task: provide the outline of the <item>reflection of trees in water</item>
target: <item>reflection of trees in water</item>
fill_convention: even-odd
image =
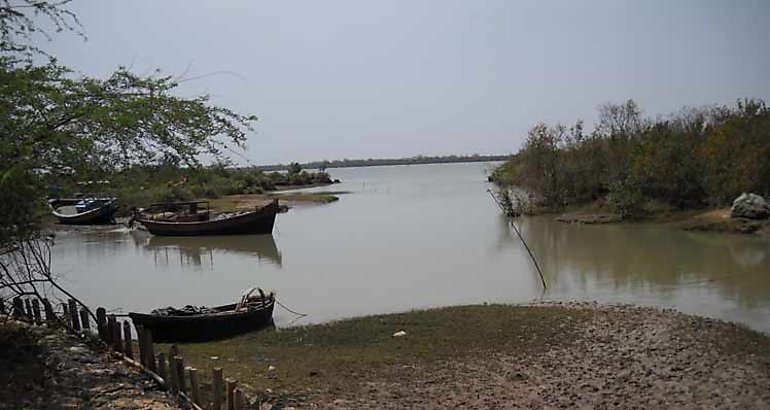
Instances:
[[[144,249],[153,253],[157,264],[168,264],[172,260],[178,258],[182,266],[205,266],[213,268],[214,260],[213,251],[230,252],[247,256],[256,256],[259,262],[265,261],[280,267],[282,263],[282,256],[276,245],[272,235],[238,235],[235,236],[183,237],[167,237],[153,236],[146,238],[142,245]]]
[[[661,227],[638,225],[574,225],[562,223],[547,217],[535,217],[520,220],[524,235],[542,267],[549,285],[558,290],[559,283],[577,282],[583,289],[592,283],[610,284],[616,288],[634,289],[654,285],[664,292],[673,291],[679,286],[708,284],[742,305],[751,305],[770,298],[770,244],[764,239],[726,235],[715,235],[685,232]]]

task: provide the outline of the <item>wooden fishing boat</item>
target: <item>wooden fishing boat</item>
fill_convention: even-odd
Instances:
[[[225,213],[213,216],[208,208],[208,203],[204,201],[180,202],[169,204],[157,204],[136,213],[134,220],[142,224],[150,233],[160,236],[197,236],[220,235],[257,234],[271,234],[274,225],[275,217],[279,210],[278,201],[274,200],[264,205],[255,207],[255,211],[248,211],[233,213]],[[176,209],[176,211],[157,212],[159,207],[169,209]],[[205,203],[205,211],[202,206]],[[180,211],[180,207],[185,209]]]
[[[117,199],[109,197],[82,197],[80,198],[72,198],[50,199],[48,204],[53,214],[61,224],[97,224],[114,223],[114,215],[117,209]]]
[[[170,343],[183,342],[201,342],[227,338],[268,327],[273,324],[272,316],[275,303],[275,296],[273,292],[267,295],[260,289],[260,295],[252,298],[249,293],[243,297],[239,303],[210,308],[200,312],[189,309],[185,310],[167,309],[148,314],[130,312],[129,316],[137,328],[150,330],[154,342]]]

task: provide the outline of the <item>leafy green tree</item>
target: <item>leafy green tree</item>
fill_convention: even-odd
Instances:
[[[201,153],[219,157],[228,144],[242,147],[256,117],[237,113],[211,104],[208,96],[181,98],[174,94],[179,84],[170,76],[140,77],[121,67],[106,79],[78,76],[71,70],[60,65],[33,42],[33,34],[42,32],[35,22],[45,16],[58,31],[73,31],[80,25],[74,14],[66,8],[70,1],[2,0],[0,4],[0,149],[0,197],[8,200],[0,201],[0,247],[5,247],[36,232],[40,200],[45,195],[44,183],[63,176],[86,176],[125,169],[132,166],[165,163],[197,165]],[[35,64],[36,55],[48,60],[42,64]]]

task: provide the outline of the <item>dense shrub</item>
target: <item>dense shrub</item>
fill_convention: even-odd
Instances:
[[[594,131],[585,136],[580,120],[570,129],[562,125],[550,126],[540,123],[530,130],[523,148],[507,162],[493,172],[491,179],[502,185],[514,185],[525,189],[544,207],[560,207],[604,199],[622,215],[628,217],[638,214],[647,202],[663,203],[676,208],[692,208],[704,206],[724,206],[741,193],[747,191],[770,195],[770,111],[761,100],[743,100],[734,105],[690,109],[658,119],[645,119],[634,102],[630,100],[622,105],[605,104],[599,108],[599,121]]]

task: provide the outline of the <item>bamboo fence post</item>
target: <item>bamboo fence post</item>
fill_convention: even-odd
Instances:
[[[97,330],[101,340],[109,344],[109,339],[107,335],[107,331],[106,330],[107,326],[106,309],[102,307],[98,307],[96,311],[97,323]]]
[[[115,351],[122,352],[121,334],[121,329],[118,324],[116,317],[113,315],[108,315],[108,331],[110,334],[111,346]]]
[[[225,380],[226,386],[226,394],[227,406],[227,410],[234,410],[234,391],[237,385],[237,383],[233,378],[229,378]]]
[[[124,353],[128,358],[133,359],[134,358],[133,349],[132,339],[131,324],[127,320],[123,322],[124,344]]]
[[[81,308],[79,312],[80,316],[80,320],[82,328],[85,331],[89,331],[89,333],[91,328],[90,323],[90,319],[88,315],[88,311],[85,306]]]
[[[212,386],[213,406],[212,410],[222,410],[222,406],[223,386],[223,373],[222,368],[214,368],[212,371]]]
[[[57,321],[57,319],[52,306],[50,302],[47,298],[44,298],[42,303],[44,308],[46,321],[49,325],[54,325]]]
[[[147,354],[145,338],[145,329],[141,326],[137,326],[137,336],[139,355],[139,361],[141,365],[148,368],[147,362],[148,362],[147,358]]]
[[[160,377],[166,381],[166,384],[168,384],[167,373],[167,366],[165,354],[163,352],[159,352],[161,353],[158,353],[157,362],[157,373]]]
[[[27,299],[24,299],[24,302],[26,314],[27,318],[31,321],[34,317],[32,306],[30,301],[27,297]]]
[[[243,410],[244,406],[244,396],[243,392],[240,388],[236,388],[235,390],[234,388],[234,410]]]
[[[146,365],[149,370],[153,372],[157,372],[157,367],[155,359],[154,347],[152,333],[149,329],[144,329],[144,335],[146,358]]]
[[[33,299],[32,302],[32,306],[34,317],[35,322],[38,326],[42,324],[42,317],[40,309],[40,303],[38,299]]]
[[[71,322],[69,309],[68,304],[64,302],[62,302],[63,318],[65,325],[67,325]]]
[[[178,355],[174,357],[174,368],[171,370],[177,372],[177,377],[178,385],[180,392],[187,392],[187,388],[185,378],[185,373],[184,358]]]
[[[168,381],[169,381],[168,386],[170,391],[173,395],[177,395],[179,391],[178,378],[178,373],[176,370],[175,358],[176,356],[174,350],[174,345],[170,350],[168,361],[168,372],[169,376]]]
[[[3,298],[0,298],[0,314],[4,314],[8,313],[6,311],[5,302]]]
[[[77,305],[76,299],[69,299],[69,312],[70,312],[72,328],[77,332],[81,331],[81,327]]]
[[[196,404],[201,404],[200,397],[200,389],[198,376],[197,369],[193,367],[187,367],[186,370],[187,370],[190,382],[190,389],[192,401]]]
[[[15,297],[13,300],[13,316],[16,318],[22,318],[25,314],[23,302],[20,297]]]

